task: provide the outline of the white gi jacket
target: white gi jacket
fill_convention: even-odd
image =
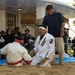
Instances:
[[[31,56],[30,56],[25,48],[18,43],[16,42],[11,43],[7,44],[4,48],[1,49],[1,54],[7,54],[7,62],[11,63],[15,63],[23,59],[26,61],[31,61],[32,60]],[[18,63],[23,63],[21,62],[17,63],[20,64]],[[17,65],[17,64],[16,64],[16,65]]]
[[[53,56],[55,56],[55,40],[53,36],[48,33],[47,32],[41,40],[40,42],[40,36],[37,37],[35,44],[35,48],[34,48],[36,55],[34,56],[45,58],[46,57],[50,59],[53,59]]]

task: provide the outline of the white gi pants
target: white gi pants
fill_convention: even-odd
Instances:
[[[45,58],[39,57],[36,56],[36,54],[33,58],[33,59],[30,65],[36,66]],[[49,59],[42,65],[38,65],[40,66],[44,66],[51,67],[50,62],[52,61]]]

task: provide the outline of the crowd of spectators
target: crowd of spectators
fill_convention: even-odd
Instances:
[[[67,54],[68,50],[67,52],[68,48],[69,43],[70,44],[72,49],[74,50],[74,55],[73,55],[75,58],[75,36],[74,39],[71,39],[71,37],[69,37],[69,30],[70,29],[66,28],[64,30],[64,48],[66,49],[64,49]]]
[[[20,28],[18,27],[17,26],[14,30],[14,31],[10,28],[7,29],[6,32],[2,30],[0,33],[0,50],[2,48],[9,43],[15,42],[14,41],[16,36],[21,36],[23,38],[24,42],[23,46],[28,50],[32,49],[31,48],[29,44],[29,40],[31,39],[31,40],[35,41],[35,38],[31,35],[30,34],[30,30],[29,29],[25,29],[25,33],[24,34],[20,32]],[[5,55],[2,55],[2,59],[6,58],[5,57]]]

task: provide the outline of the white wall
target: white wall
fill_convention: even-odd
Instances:
[[[25,29],[29,29],[30,30],[30,34],[34,36],[35,36],[35,25],[33,24],[28,24],[30,25],[24,24],[23,23],[21,32],[24,33]]]
[[[45,14],[45,7],[43,6],[37,6],[36,9],[36,13],[37,11],[36,15],[36,19],[40,19],[44,18]]]

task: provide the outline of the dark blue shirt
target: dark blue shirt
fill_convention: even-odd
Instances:
[[[56,12],[54,12],[53,15],[51,15],[47,14],[44,18],[43,23],[43,25],[48,26],[48,32],[54,36],[55,37],[60,37],[61,30],[62,24],[64,21],[63,17],[60,13]]]

